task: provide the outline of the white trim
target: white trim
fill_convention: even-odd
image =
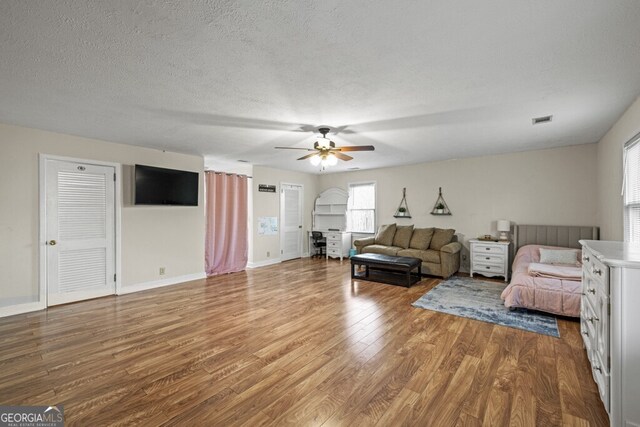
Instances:
[[[114,257],[116,275],[115,294],[118,294],[122,286],[121,240],[122,186],[122,164],[118,163],[45,154],[39,152],[39,233],[38,237],[39,257],[39,302],[46,307],[47,303],[46,274],[46,250],[45,246],[46,218],[46,210],[45,165],[47,160],[51,160],[71,162],[113,167],[116,175],[115,180],[115,191],[114,195],[115,207],[115,259]]]
[[[347,195],[351,194],[350,193],[350,186],[355,185],[353,186],[361,185],[374,184],[374,194],[375,198],[374,211],[374,218],[373,231],[369,232],[357,231],[346,230],[347,232],[351,232],[353,234],[371,234],[375,235],[377,230],[378,218],[378,196],[377,191],[378,187],[377,184],[377,180],[365,180],[359,181],[347,182]],[[349,216],[349,204],[347,200],[347,208],[346,215]],[[348,225],[348,219],[347,222]]]
[[[278,259],[273,259],[256,262],[251,262],[247,264],[247,268],[250,269],[258,268],[276,264],[281,263],[281,258],[276,258]]]
[[[254,243],[253,226],[254,222],[253,209],[253,178],[248,178],[247,183],[247,224],[246,223],[247,231],[247,242],[248,262],[251,263],[254,257]]]
[[[96,291],[95,290],[83,291],[78,291],[71,293],[53,296],[47,298],[47,302],[50,307],[52,306],[77,302],[114,295],[113,293],[107,292],[106,293],[104,289]]]
[[[278,218],[279,224],[279,251],[282,256],[284,248],[284,237],[283,239],[284,232],[283,217],[284,213],[282,209],[284,202],[284,196],[283,185],[298,187],[300,188],[300,199],[299,212],[302,224],[300,230],[300,257],[302,257],[304,253],[305,228],[304,201],[304,184],[285,182],[281,181],[279,184],[279,214]],[[297,256],[290,259],[297,259]]]
[[[20,314],[42,310],[46,308],[45,304],[42,300],[38,302],[26,303],[22,304],[14,305],[9,306],[0,308],[0,317],[6,317]]]
[[[132,285],[122,286],[117,295],[122,295],[136,292],[158,288],[167,286],[174,285],[196,280],[206,279],[206,272],[198,273],[173,277],[159,280],[144,282]]]
[[[46,257],[45,238],[46,226],[45,222],[46,216],[46,178],[45,166],[48,156],[41,153],[39,155],[39,214],[39,231],[37,243],[39,250],[39,274],[38,278],[39,284],[39,291],[38,300],[41,305],[46,307],[47,301],[46,276]]]
[[[129,286],[124,286],[117,295],[121,295],[178,284],[196,280],[206,279],[206,274],[204,272],[193,274],[180,276],[156,281],[145,282]],[[0,307],[0,318],[10,316],[47,309],[47,307],[44,301],[43,301],[20,304],[4,307]],[[89,298],[93,298],[110,295],[94,295]]]

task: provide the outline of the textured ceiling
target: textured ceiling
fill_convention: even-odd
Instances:
[[[311,147],[314,127],[326,124],[341,131],[331,138],[339,145],[374,144],[377,151],[354,153],[354,160],[341,163],[330,171],[386,166],[585,143],[597,142],[640,92],[640,2],[636,0],[504,0],[400,1],[396,2],[291,0],[287,1],[51,1],[3,0],[0,4],[0,122],[173,151],[211,156],[222,161],[248,160],[253,164],[318,173],[307,161],[294,161],[303,151],[275,150],[274,146]],[[554,114],[552,123],[532,126],[532,116]]]

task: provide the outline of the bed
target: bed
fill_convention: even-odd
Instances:
[[[501,297],[505,302],[505,306],[509,308],[526,308],[571,317],[579,317],[580,313],[581,289],[580,266],[581,255],[578,251],[576,266],[540,264],[540,249],[582,249],[578,241],[582,239],[593,240],[599,240],[599,227],[563,226],[517,225],[514,231],[514,249],[516,253],[512,267],[512,274],[510,283],[503,291]]]

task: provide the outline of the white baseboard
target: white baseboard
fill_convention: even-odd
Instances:
[[[272,259],[256,262],[250,262],[247,264],[247,268],[251,269],[277,264],[281,262],[280,258],[275,258],[277,259]]]
[[[179,276],[160,280],[141,283],[122,287],[117,295],[121,295],[146,290],[197,280],[206,278],[206,274],[203,272],[194,274]],[[0,318],[20,314],[47,309],[46,305],[44,301],[40,302],[36,302],[17,304],[4,307],[0,307]]]
[[[173,277],[154,281],[145,282],[132,285],[122,286],[120,290],[119,295],[157,288],[167,286],[173,285],[190,281],[202,279],[206,279],[206,272],[201,272],[203,273],[198,273],[187,275]]]
[[[45,309],[46,305],[44,301],[40,302],[35,302],[13,305],[5,307],[0,308],[0,317],[4,317],[36,311]]]

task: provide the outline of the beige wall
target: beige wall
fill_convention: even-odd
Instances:
[[[0,124],[0,191],[2,198],[0,209],[0,268],[2,275],[0,285],[0,300],[28,296],[38,292],[38,240],[39,220],[38,177],[39,153],[60,156],[120,163],[125,166],[137,163],[200,172],[202,179],[203,159],[199,157],[171,153],[19,127]],[[204,270],[204,213],[203,192],[201,183],[199,207],[138,207],[125,204],[122,210],[122,285],[129,286],[157,280],[195,274],[202,274]],[[160,266],[167,268],[164,276],[159,275]],[[128,184],[123,179],[123,188]]]
[[[496,235],[496,220],[504,218],[522,224],[596,225],[596,200],[593,195],[596,184],[595,170],[597,146],[592,144],[561,148],[420,164],[407,166],[343,173],[321,175],[319,191],[335,186],[346,189],[349,182],[377,180],[377,224],[392,223],[455,228],[468,248],[467,239],[490,233]],[[434,216],[430,214],[438,194],[438,187],[442,187],[444,197],[453,214],[452,216]],[[401,199],[403,186],[407,188],[407,199],[412,219],[395,219],[393,215]]]
[[[627,110],[617,122],[607,133],[598,144],[597,181],[598,221],[601,228],[601,240],[624,240],[623,209],[623,200],[621,194],[623,171],[623,145],[640,131],[640,98],[638,98]]]
[[[622,145],[640,130],[640,100],[637,100],[599,143],[554,149],[344,173],[313,175],[258,166],[253,167],[251,229],[253,244],[250,262],[256,265],[279,260],[280,236],[258,236],[257,221],[260,216],[279,216],[279,194],[257,192],[258,184],[274,184],[279,188],[281,182],[302,184],[304,188],[303,231],[309,231],[314,201],[320,191],[334,186],[346,189],[348,182],[375,180],[378,184],[378,224],[393,222],[455,228],[464,241],[481,234],[495,233],[495,220],[504,217],[516,223],[601,225],[603,239],[622,239],[622,202],[619,194],[622,176]],[[129,165],[140,163],[172,168],[203,171],[202,158],[0,124],[0,162],[1,170],[0,239],[5,243],[0,250],[0,266],[4,274],[0,287],[0,298],[19,298],[38,291],[38,153],[114,162]],[[122,282],[125,287],[155,280],[203,273],[204,207],[201,188],[199,208],[167,207],[138,207],[125,203],[122,212]],[[444,196],[454,214],[449,217],[429,216],[439,186],[443,187]],[[400,200],[402,187],[407,187],[407,198],[413,219],[396,221],[393,214]],[[166,266],[166,276],[160,276],[157,269]],[[304,252],[308,252],[308,241],[304,238]],[[597,188],[597,198],[593,197],[593,188]]]
[[[307,232],[311,227],[311,214],[315,200],[318,194],[318,177],[314,175],[259,166],[254,166],[253,171],[252,189],[253,195],[253,225],[250,233],[253,237],[253,251],[250,260],[254,266],[278,260],[280,256],[280,239],[279,235],[272,236],[258,235],[258,217],[279,217],[280,207],[279,189],[281,183],[300,184],[304,187],[303,225],[303,252],[308,254],[308,245]],[[276,185],[277,193],[258,192],[258,184]]]

